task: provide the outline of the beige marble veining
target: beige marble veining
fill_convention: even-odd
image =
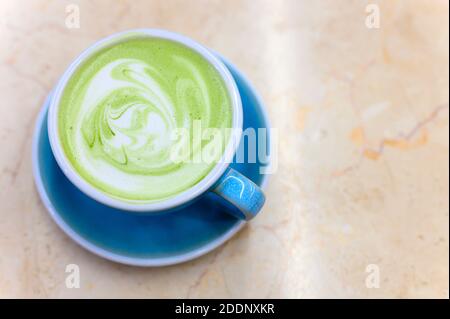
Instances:
[[[130,1],[92,1],[2,0],[0,4],[0,94],[2,98],[0,124],[0,297],[135,297],[140,298],[161,297],[284,297],[288,298],[321,297],[448,297],[449,286],[449,5],[447,0],[416,0],[364,1],[357,0],[213,1]],[[118,265],[95,256],[79,247],[60,231],[45,211],[33,184],[30,155],[32,131],[37,113],[47,94],[70,61],[84,48],[100,38],[115,32],[136,27],[157,27],[183,33],[224,54],[246,73],[265,100],[273,127],[277,128],[281,138],[278,147],[278,170],[270,179],[264,211],[224,246],[194,261],[170,267],[147,269]],[[81,288],[66,289],[66,264],[79,264],[81,273]],[[80,29],[66,28],[66,5],[75,4],[80,8]],[[367,4],[375,3],[380,10],[380,28],[366,27]],[[366,286],[368,265],[378,266],[380,278],[379,289]]]

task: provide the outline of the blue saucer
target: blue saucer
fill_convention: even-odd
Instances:
[[[155,215],[141,215],[130,213],[105,206],[84,195],[67,179],[57,164],[52,154],[48,138],[47,121],[48,99],[39,114],[33,139],[33,169],[36,186],[43,202],[53,219],[66,234],[83,247],[96,254],[113,261],[131,265],[144,266],[163,266],[187,261],[207,253],[219,246],[234,235],[245,224],[224,211],[226,206],[217,195],[209,193],[188,207],[171,213]],[[231,64],[222,58],[234,77],[239,89],[243,104],[244,128],[269,128],[263,104],[248,80]],[[259,173],[263,163],[255,163],[231,164],[232,167],[251,179],[257,184],[264,187],[267,177]]]

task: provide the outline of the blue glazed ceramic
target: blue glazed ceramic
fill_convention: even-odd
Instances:
[[[47,129],[47,121],[48,99],[37,120],[33,143],[33,168],[36,185],[42,200],[53,219],[66,234],[83,247],[100,256],[113,261],[136,266],[159,266],[175,264],[196,258],[218,247],[235,234],[246,223],[225,212],[235,209],[224,200],[212,192],[207,193],[200,199],[188,206],[170,213],[153,215],[135,214],[106,206],[95,201],[77,189],[65,176],[56,163],[49,144]],[[270,128],[261,99],[247,80],[232,64],[221,58],[232,74],[238,86],[243,105],[244,123],[243,128]],[[260,168],[265,165],[257,161],[256,163],[232,163],[230,167],[251,179],[257,186],[265,187],[267,176],[260,174]],[[227,186],[233,187],[232,183]]]

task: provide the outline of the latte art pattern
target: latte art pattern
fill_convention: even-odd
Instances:
[[[131,60],[120,60],[112,63],[104,68],[92,79],[90,88],[87,92],[83,111],[80,115],[82,124],[81,129],[84,139],[96,153],[97,156],[101,156],[112,165],[129,173],[146,174],[162,173],[175,167],[168,156],[173,142],[170,140],[171,132],[178,127],[189,127],[191,122],[188,110],[175,106],[181,104],[185,98],[182,91],[177,92],[174,102],[153,78],[162,78],[161,74],[149,66],[139,61]],[[208,107],[208,102],[203,99],[207,92],[201,92],[196,103],[201,107]],[[187,89],[195,91],[199,84],[189,80],[184,80]],[[97,86],[104,86],[107,82],[108,90],[97,90]]]
[[[194,121],[200,121],[203,128],[216,128],[221,129],[231,127],[232,114],[230,99],[218,72],[200,55],[188,48],[171,41],[159,39],[144,38],[127,41],[103,50],[86,61],[72,76],[62,96],[59,114],[59,134],[65,153],[78,173],[88,182],[113,197],[129,201],[155,201],[168,198],[190,188],[203,178],[214,167],[215,163],[173,162],[171,155],[175,142],[179,148],[180,140],[174,139],[174,133],[179,127],[192,132]],[[208,142],[203,142],[199,145],[185,145],[189,150],[189,158],[207,146]],[[229,137],[224,135],[221,143],[225,147]],[[183,143],[191,144],[192,139],[185,139]]]

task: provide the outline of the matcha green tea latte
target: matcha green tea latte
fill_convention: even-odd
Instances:
[[[171,155],[175,143],[179,148],[180,138],[174,138],[174,132],[181,128],[191,133],[198,122],[202,128],[224,129],[232,126],[232,103],[225,84],[220,74],[203,56],[180,43],[160,38],[141,37],[128,39],[105,48],[86,59],[73,73],[63,91],[58,110],[58,134],[64,153],[78,175],[97,189],[116,199],[134,202],[147,202],[158,201],[173,197],[191,188],[204,178],[215,166],[217,162],[173,161]],[[210,141],[204,140],[197,144],[192,143],[193,133],[183,140],[191,157],[207,148]],[[230,138],[229,134],[220,134],[222,149],[218,161]]]

